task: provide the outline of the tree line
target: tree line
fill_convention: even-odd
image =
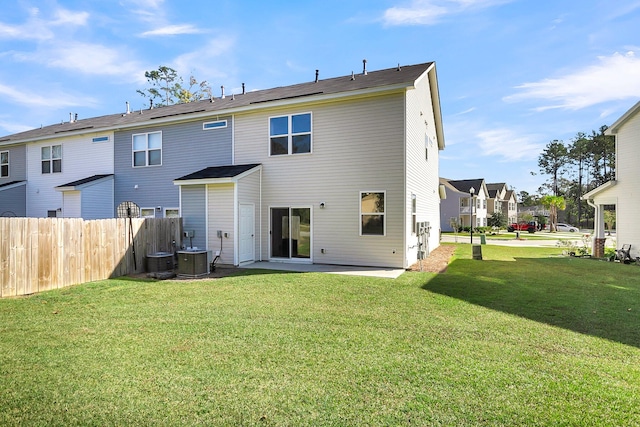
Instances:
[[[525,191],[518,192],[518,198],[524,206],[544,205],[553,212],[556,208],[563,211],[565,221],[581,227],[589,228],[593,226],[594,209],[588,206],[587,202],[581,199],[584,194],[605,183],[615,178],[615,137],[604,134],[608,127],[604,124],[597,131],[592,130],[590,134],[579,132],[567,143],[561,140],[554,140],[548,143],[538,158],[538,165],[540,173],[546,175],[547,179],[538,189],[538,195],[532,195]]]

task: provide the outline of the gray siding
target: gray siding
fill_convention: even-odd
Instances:
[[[191,185],[187,186],[181,186],[182,195],[181,215],[183,219],[183,231],[194,231],[194,239],[184,238],[182,244],[187,248],[191,243],[196,247],[205,249],[207,246],[206,213],[206,189],[205,185]]]
[[[26,146],[22,145],[16,146],[0,147],[0,151],[8,151],[9,155],[9,177],[0,177],[0,185],[2,185],[11,182],[27,180],[26,173],[27,169],[26,164]]]
[[[219,117],[228,121],[227,127],[213,130],[202,130],[203,123],[217,119],[213,118],[168,125],[116,132],[114,136],[115,150],[115,206],[124,201],[130,200],[142,207],[179,207],[179,188],[173,184],[173,180],[206,167],[232,164],[232,117]],[[162,166],[132,167],[132,135],[138,133],[155,132],[162,131]]]
[[[0,188],[0,216],[9,216],[26,217],[26,183],[24,184],[10,187],[6,189]]]
[[[82,217],[85,219],[100,219],[113,218],[115,215],[115,211],[113,202],[114,198],[114,179],[108,179],[82,189],[81,195]]]

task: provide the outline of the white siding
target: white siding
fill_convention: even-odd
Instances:
[[[208,235],[208,240],[207,249],[212,251],[214,257],[216,251],[221,250],[219,264],[235,264],[234,255],[235,250],[234,241],[235,237],[234,230],[234,217],[235,213],[234,204],[234,184],[217,184],[215,185],[207,185],[207,193],[208,203],[207,207],[208,217],[207,221]],[[221,230],[223,234],[222,239],[218,238],[216,234],[217,230]],[[224,237],[224,233],[227,233],[227,237]]]
[[[617,203],[616,210],[616,222],[617,244],[619,248],[624,244],[631,244],[631,253],[633,258],[640,255],[640,230],[637,213],[640,209],[640,188],[638,184],[640,180],[640,170],[638,164],[640,157],[640,113],[637,113],[621,126],[616,136],[616,174],[617,184],[595,199],[595,203]]]
[[[266,241],[262,241],[262,235],[260,231],[261,222],[260,219],[260,204],[261,200],[260,195],[260,184],[261,172],[257,171],[248,176],[241,179],[237,185],[238,204],[245,203],[253,204],[255,209],[254,211],[255,219],[255,233],[256,237],[254,241],[256,258],[261,261],[261,247],[265,247],[270,242]]]
[[[407,144],[406,150],[407,160],[407,167],[405,198],[405,220],[406,250],[404,267],[408,267],[417,261],[417,235],[412,233],[412,204],[411,195],[416,194],[417,212],[417,221],[428,221],[431,227],[427,248],[422,249],[430,252],[439,246],[440,218],[440,201],[438,189],[439,183],[439,151],[437,141],[436,129],[429,84],[429,80],[425,74],[418,82],[415,88],[407,91],[406,98]]]
[[[269,206],[312,206],[313,230],[312,242],[314,263],[323,263],[404,267],[406,190],[404,168],[404,91],[393,94],[353,100],[336,101],[329,104],[308,105],[236,115],[235,160],[236,164],[263,163],[262,184],[263,195],[262,212],[256,212],[256,216],[261,216],[262,258],[268,259],[269,237]],[[313,140],[312,154],[269,157],[268,117],[279,114],[294,114],[312,111]],[[386,191],[386,236],[360,236],[359,200],[361,191]],[[325,209],[319,209],[320,203],[325,203]],[[437,183],[437,170],[434,176]]]
[[[27,217],[47,217],[47,210],[55,210],[63,206],[62,193],[55,190],[55,187],[71,182],[99,174],[114,174],[114,166],[113,135],[110,134],[109,142],[93,143],[92,139],[97,134],[91,134],[78,137],[62,138],[52,141],[33,143],[27,144]],[[62,173],[41,174],[41,146],[62,145]]]

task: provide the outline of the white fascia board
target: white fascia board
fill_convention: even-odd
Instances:
[[[640,110],[640,100],[635,105],[628,110],[605,131],[605,135],[616,135],[619,129],[626,121]]]
[[[611,180],[592,190],[584,194],[581,198],[583,200],[589,200],[593,199],[596,195],[601,193],[616,185],[618,181],[614,180]]]

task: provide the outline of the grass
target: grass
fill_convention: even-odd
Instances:
[[[560,249],[483,246],[483,261],[471,260],[471,245],[458,245],[455,259],[445,274],[407,273],[395,280],[320,274],[301,274],[246,271],[243,275],[214,280],[168,281],[107,280],[0,302],[0,425],[381,425],[640,425],[640,267],[556,256]]]

